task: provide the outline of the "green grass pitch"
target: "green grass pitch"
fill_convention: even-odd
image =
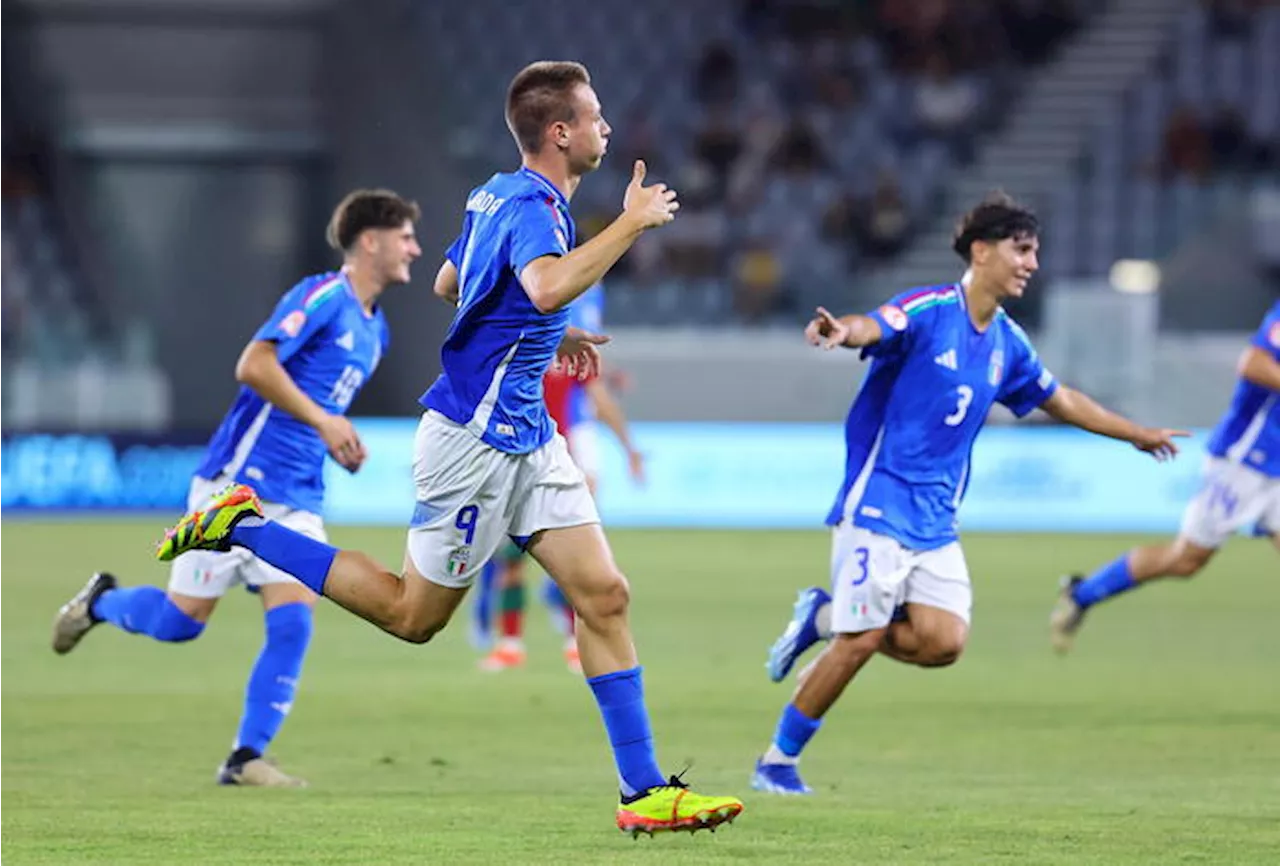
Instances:
[[[796,588],[826,579],[827,541],[822,533],[614,532],[617,556],[633,583],[633,616],[661,760],[673,772],[692,761],[689,777],[700,790],[740,794],[748,810],[722,833],[630,840],[612,828],[616,779],[590,691],[561,667],[556,642],[539,608],[530,614],[530,665],[502,676],[479,674],[461,621],[428,647],[405,646],[324,602],[295,710],[274,750],[282,765],[312,781],[308,791],[221,790],[212,777],[234,734],[245,675],[261,643],[258,601],[237,590],[198,642],[170,647],[101,627],[67,658],[48,649],[50,617],[93,568],[111,568],[127,583],[164,583],[166,571],[148,557],[154,521],[43,523],[8,520],[3,545],[3,857],[9,863],[825,863],[1272,863],[1280,846],[1280,574],[1275,551],[1262,541],[1237,541],[1194,583],[1151,587],[1095,611],[1073,656],[1059,660],[1048,651],[1045,624],[1060,571],[1099,564],[1136,538],[971,535],[965,543],[976,589],[975,627],[967,655],[950,670],[921,671],[877,658],[845,695],[811,746],[804,765],[816,797],[786,800],[752,793],[746,782],[791,687],[770,685],[763,672],[765,650],[786,620]],[[337,528],[334,540],[400,562],[402,531]]]

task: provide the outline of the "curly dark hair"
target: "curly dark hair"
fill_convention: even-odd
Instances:
[[[974,241],[999,241],[1008,238],[1016,239],[1037,237],[1039,233],[1039,221],[1034,212],[1018,203],[1001,190],[990,192],[983,201],[964,215],[956,226],[952,248],[967,263],[971,261],[971,246]]]

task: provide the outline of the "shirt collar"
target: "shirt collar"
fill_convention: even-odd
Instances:
[[[548,179],[540,173],[527,167],[522,166],[519,171],[526,177],[543,187],[554,199],[558,203],[567,210],[569,206],[568,201],[561,191]]]

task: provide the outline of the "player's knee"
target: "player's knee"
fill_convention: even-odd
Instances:
[[[180,643],[192,641],[201,635],[205,627],[204,623],[190,616],[170,600],[166,598],[154,617],[147,631],[155,639],[165,642]]]
[[[1213,553],[1211,549],[1183,545],[1177,552],[1169,568],[1171,576],[1186,578],[1193,577],[1203,569],[1212,557]]]
[[[438,633],[443,629],[444,624],[431,621],[410,621],[399,624],[391,630],[393,634],[407,642],[415,644],[426,644]]]
[[[963,653],[965,646],[963,639],[952,639],[948,638],[927,644],[924,652],[918,662],[919,666],[926,667],[944,667],[949,666],[957,662]]]
[[[591,590],[582,597],[578,613],[587,627],[597,630],[610,622],[625,616],[629,607],[630,593],[628,580],[619,571],[613,570],[605,579],[594,581]]]

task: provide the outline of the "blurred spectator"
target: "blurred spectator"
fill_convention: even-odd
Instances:
[[[712,178],[706,168],[694,165],[681,179],[679,184],[682,206],[679,219],[679,231],[671,233],[665,242],[666,265],[671,275],[686,278],[715,278],[722,273],[725,249],[728,241],[728,218],[723,209],[716,207]]]
[[[23,266],[19,256],[19,251],[10,234],[6,231],[0,239],[2,246],[0,261],[2,265],[2,277],[0,281],[0,350],[6,362],[20,356],[22,348],[20,343],[29,309],[28,287]],[[5,213],[6,222],[11,217]]]
[[[894,255],[902,249],[909,237],[911,226],[911,214],[897,177],[892,171],[882,170],[877,177],[875,189],[870,198],[855,208],[852,214],[852,229],[862,251],[869,259],[882,259]]]
[[[738,79],[738,61],[731,47],[724,43],[717,42],[707,45],[694,73],[694,93],[701,102],[710,105],[718,105],[732,102],[737,95]]]
[[[773,159],[774,167],[788,175],[803,177],[821,169],[826,162],[817,137],[811,126],[803,120],[796,120],[791,124],[778,142]]]
[[[956,74],[946,55],[938,50],[930,56],[923,76],[917,79],[914,90],[914,107],[921,130],[926,137],[958,144],[962,134],[968,130],[980,104],[980,95],[976,84],[969,78]]]
[[[1198,181],[1206,180],[1213,168],[1213,152],[1211,138],[1193,108],[1184,105],[1175,110],[1167,121],[1163,138],[1164,170],[1167,176]]]
[[[765,321],[780,308],[782,299],[781,284],[782,269],[780,261],[769,246],[761,241],[757,240],[749,243],[738,258],[734,272],[734,307],[741,321],[757,324]]]
[[[1209,27],[1213,35],[1220,38],[1239,39],[1247,36],[1251,29],[1253,12],[1264,3],[1257,0],[1202,0],[1202,4],[1206,9]]]
[[[716,108],[709,112],[694,139],[693,146],[693,156],[710,170],[716,195],[721,198],[727,193],[729,173],[743,150],[742,136],[728,108]]]
[[[1008,37],[1008,44],[1016,59],[1025,64],[1034,64],[1044,62],[1058,45],[1079,28],[1081,19],[1078,8],[1069,0],[999,0],[999,16]]]
[[[1223,106],[1216,112],[1209,125],[1209,136],[1214,163],[1224,168],[1240,168],[1247,164],[1249,157],[1249,140],[1245,123],[1238,110],[1228,106]]]

